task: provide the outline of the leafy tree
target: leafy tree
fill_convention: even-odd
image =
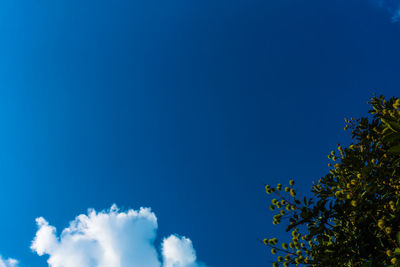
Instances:
[[[315,266],[400,266],[400,109],[400,99],[392,97],[389,101],[382,96],[372,98],[369,103],[372,108],[369,116],[358,119],[345,119],[346,123],[345,130],[351,130],[352,136],[352,143],[347,147],[337,146],[337,151],[332,151],[328,158],[332,160],[328,174],[317,182],[313,182],[312,197],[301,199],[296,195],[293,179],[286,188],[280,184],[274,186],[266,185],[266,193],[275,195],[269,208],[277,213],[274,217],[273,224],[285,223],[287,232],[292,231],[292,242],[278,244],[278,238],[264,239],[264,244],[271,248],[271,253],[277,255],[277,260],[272,266],[306,265]]]

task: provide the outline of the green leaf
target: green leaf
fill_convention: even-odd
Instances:
[[[395,248],[394,253],[396,255],[400,255],[400,248]]]
[[[396,144],[398,145],[391,147],[388,151],[388,152],[393,153],[400,153],[400,144]]]
[[[395,160],[393,164],[393,166],[395,166],[400,165],[400,158],[396,160]],[[392,175],[394,175],[395,169],[393,173]]]
[[[386,143],[390,144],[393,143],[397,143],[400,139],[400,134],[398,133],[392,132],[388,134],[383,137],[383,139]],[[390,128],[385,128],[388,129]]]
[[[398,132],[400,132],[400,124],[398,122],[392,121],[388,121],[388,122],[391,126],[393,128]]]
[[[398,244],[400,245],[400,231],[399,231],[396,236]]]
[[[388,127],[387,127],[382,131],[383,136],[390,128]]]
[[[381,120],[385,123],[385,125],[391,129],[392,131],[396,132],[400,132],[400,127],[399,123],[398,123],[394,121],[389,121],[382,118]]]

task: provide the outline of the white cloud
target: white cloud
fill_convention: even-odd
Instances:
[[[10,259],[3,259],[0,255],[0,267],[17,267],[18,265],[18,261],[14,259],[8,258]]]
[[[89,210],[87,215],[83,214],[79,215],[70,223],[69,227],[63,230],[59,238],[56,234],[56,228],[52,226],[42,217],[36,219],[38,230],[30,248],[41,256],[45,254],[49,255],[48,262],[49,266],[54,267],[158,267],[192,267],[201,266],[196,263],[196,255],[190,239],[173,235],[164,240],[162,246],[162,257],[163,265],[160,261],[154,242],[158,225],[156,215],[148,208],[142,208],[138,211],[132,210],[125,212],[120,211],[114,204],[110,210],[99,212]]]
[[[164,259],[163,266],[166,267],[192,267],[203,266],[203,265],[196,263],[196,253],[193,247],[191,240],[185,237],[180,238],[174,235],[172,235],[167,238],[163,240],[162,249],[163,261]]]

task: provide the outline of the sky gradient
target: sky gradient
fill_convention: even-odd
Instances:
[[[61,232],[78,215],[92,208],[101,211],[115,204],[123,210],[151,207],[158,220],[158,233],[155,243],[160,250],[162,238],[174,234],[190,237],[200,260],[211,266],[267,266],[272,259],[268,251],[258,240],[281,231],[273,225],[262,183],[283,183],[295,178],[299,191],[308,191],[312,182],[327,173],[327,156],[337,143],[349,143],[349,134],[343,131],[345,117],[365,115],[368,111],[367,100],[374,94],[399,95],[400,25],[395,19],[398,9],[384,1],[347,0],[327,1],[270,0],[202,1],[173,0],[169,1],[77,1],[31,1],[6,0],[0,2],[0,122],[2,127],[0,142],[0,255],[20,260],[22,266],[47,266],[46,256],[39,257],[29,248],[37,230],[35,219],[42,216]]]

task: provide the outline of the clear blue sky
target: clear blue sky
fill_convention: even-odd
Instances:
[[[273,224],[262,182],[273,184],[295,178],[300,190],[307,191],[313,181],[327,173],[327,155],[337,142],[349,142],[348,134],[343,131],[345,117],[357,117],[368,112],[367,100],[374,92],[388,96],[399,95],[400,49],[400,23],[392,21],[393,12],[370,1],[361,0],[309,1],[231,0],[111,1],[45,0],[29,1],[5,0],[0,3],[0,189],[0,252],[3,256],[17,258],[26,266],[46,266],[46,258],[35,255],[28,247],[36,232],[35,217],[43,216],[59,229],[66,227],[69,221],[90,207],[101,210],[115,203],[123,208],[151,207],[159,219],[159,238],[172,232],[191,237],[199,259],[212,266],[269,266],[270,253],[258,240],[279,231]]]

